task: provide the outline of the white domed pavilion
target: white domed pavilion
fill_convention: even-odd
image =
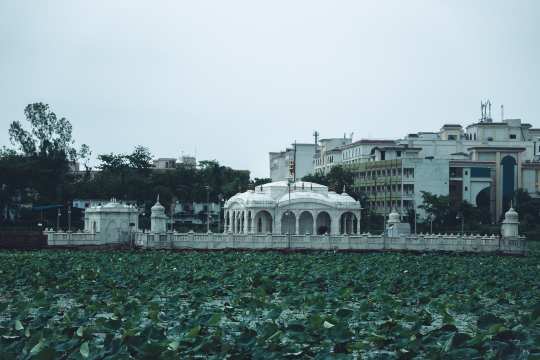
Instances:
[[[358,232],[358,221],[360,214],[360,203],[344,192],[340,194],[328,190],[327,186],[309,182],[298,181],[290,184],[285,181],[279,181],[258,186],[253,190],[237,194],[229,199],[225,204],[225,232],[240,233],[266,233],[289,234],[353,234]]]

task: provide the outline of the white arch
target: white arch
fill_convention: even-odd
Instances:
[[[317,234],[321,235],[322,234],[331,234],[332,232],[332,222],[330,214],[326,211],[321,211],[317,214],[316,221],[316,230]]]
[[[304,234],[313,234],[314,232],[314,218],[312,212],[307,210],[305,210],[300,213],[298,220],[299,225],[299,229],[298,233],[303,235]]]

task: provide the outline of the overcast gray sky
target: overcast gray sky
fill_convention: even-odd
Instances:
[[[0,145],[8,144],[7,128],[12,120],[22,120],[25,104],[40,101],[49,103],[55,112],[73,122],[76,141],[90,145],[94,155],[111,152],[129,152],[137,144],[147,145],[155,156],[172,157],[197,152],[198,159],[215,159],[234,168],[249,169],[257,177],[268,177],[268,151],[279,151],[295,140],[302,142],[312,141],[312,130],[318,130],[322,137],[339,137],[354,131],[354,138],[397,138],[409,132],[438,130],[444,122],[468,124],[480,116],[480,100],[490,98],[496,111],[503,102],[506,115],[540,126],[540,1],[531,0],[497,1],[401,1],[279,1],[203,1],[137,1],[133,0],[47,1],[0,0]]]

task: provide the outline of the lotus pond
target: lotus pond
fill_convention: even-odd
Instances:
[[[540,252],[537,246],[528,257],[378,253],[297,253],[253,252],[68,251],[0,252],[0,359],[23,358],[56,359],[204,358],[259,359],[299,358],[303,359],[484,358],[540,358]]]

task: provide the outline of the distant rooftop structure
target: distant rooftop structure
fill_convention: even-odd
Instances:
[[[179,160],[179,164],[192,166],[196,166],[197,165],[197,161],[195,156],[186,155],[182,155]]]

